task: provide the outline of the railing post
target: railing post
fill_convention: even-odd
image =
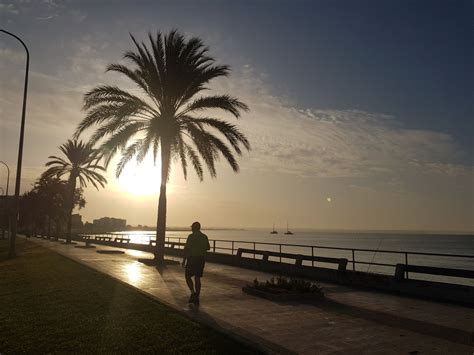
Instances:
[[[283,245],[279,244],[280,259],[280,265],[282,263],[282,259],[281,255],[282,251],[282,246]]]
[[[311,254],[312,258],[314,258],[314,248],[312,245],[311,250],[312,253]],[[314,267],[314,260],[312,260],[312,267]]]
[[[232,241],[232,256],[234,253],[234,241]]]
[[[215,254],[216,250],[216,242],[217,241],[213,240],[213,251]]]
[[[253,248],[254,252],[253,254],[254,258],[253,256],[254,260],[256,258],[255,254],[256,248],[256,244],[257,243],[253,242]]]
[[[352,259],[353,271],[355,271],[355,251],[356,250],[352,249]]]
[[[405,252],[405,265],[408,265],[408,254],[409,253]],[[409,278],[409,274],[407,270],[406,272],[406,277],[407,281]]]

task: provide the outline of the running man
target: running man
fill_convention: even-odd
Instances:
[[[201,226],[199,222],[194,222],[191,227],[192,233],[188,236],[184,250],[184,257],[182,263],[183,267],[186,266],[185,276],[187,284],[191,292],[191,295],[188,302],[199,305],[199,298],[201,287],[201,278],[203,275],[203,271],[205,263],[205,257],[206,251],[210,249],[209,241],[207,236],[201,232]],[[195,289],[192,279],[193,275],[195,279]]]

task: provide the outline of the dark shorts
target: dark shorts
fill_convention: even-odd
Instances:
[[[196,276],[198,277],[202,277],[205,264],[205,260],[204,256],[191,256],[187,258],[187,260],[185,274],[186,277]]]

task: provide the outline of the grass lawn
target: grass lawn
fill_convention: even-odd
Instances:
[[[96,353],[110,352],[131,353],[141,352],[154,353],[256,353],[257,351],[225,335],[190,320],[179,313],[155,301],[116,281],[33,243],[18,238],[17,250],[20,256],[12,260],[7,259],[8,241],[0,240],[0,354],[23,353],[49,353],[53,352]]]

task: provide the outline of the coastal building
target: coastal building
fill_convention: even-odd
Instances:
[[[103,218],[93,220],[93,225],[95,229],[98,229],[106,231],[110,231],[125,230],[126,226],[126,220],[124,219],[115,218],[107,217],[101,217]]]
[[[82,216],[79,214],[72,214],[71,219],[72,228],[74,229],[78,229],[83,228]]]

